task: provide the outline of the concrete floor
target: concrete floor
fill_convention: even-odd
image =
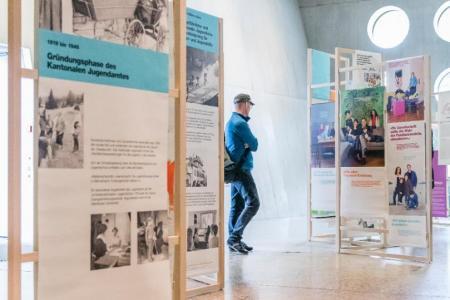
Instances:
[[[194,300],[221,299],[388,299],[450,299],[450,226],[434,225],[434,261],[431,265],[351,255],[335,255],[333,243],[305,242],[304,220],[287,219],[275,221],[254,221],[246,233],[247,241],[256,247],[252,255],[244,256],[227,253],[226,260],[226,284],[225,291],[193,298]]]
[[[381,299],[450,299],[450,225],[435,225],[433,233],[434,243],[434,261],[431,265],[351,255],[335,255],[333,243],[306,242],[306,224],[304,219],[279,219],[268,221],[255,221],[250,224],[245,234],[246,241],[255,246],[255,251],[247,256],[226,253],[226,285],[224,291],[194,298],[193,300],[237,299],[242,300],[265,299]],[[33,274],[32,265],[28,264],[23,267],[24,285],[24,299],[32,299],[32,282]],[[0,263],[0,299],[6,299],[6,263]]]

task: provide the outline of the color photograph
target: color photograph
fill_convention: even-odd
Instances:
[[[330,103],[316,104],[311,106],[311,167],[316,168],[334,168],[335,164],[335,111],[335,102]]]
[[[384,88],[381,87],[356,90],[352,90],[344,91],[341,95],[341,114],[340,120],[341,131],[340,129],[341,147],[340,151],[341,159],[341,167],[380,167],[384,166],[384,135],[383,100]]]
[[[403,122],[424,120],[424,96],[425,84],[429,84],[424,81],[424,61],[423,57],[422,57],[390,62],[387,67],[386,72],[386,79],[387,83],[386,94],[386,102],[387,118],[389,123]]]

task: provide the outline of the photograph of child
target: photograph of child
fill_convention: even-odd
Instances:
[[[169,51],[169,25],[168,27],[169,4],[167,0],[147,0],[125,1],[97,1],[73,0],[69,1],[55,0],[39,0],[39,28],[76,35],[103,41],[108,42],[166,53]]]
[[[167,211],[146,211],[144,212],[138,212],[137,217],[137,238],[138,260],[138,264],[149,263],[157,261],[167,260],[169,256],[168,253],[169,249],[168,238],[168,215]]]
[[[39,151],[38,162],[38,167],[43,168],[83,168],[84,157],[83,140],[83,128],[82,124],[84,103],[84,93],[80,92],[76,93],[71,90],[70,87],[65,87],[64,84],[46,89],[45,84],[40,84],[38,107],[39,132],[38,147]]]
[[[340,135],[341,139],[341,167],[379,167],[384,166],[384,130],[383,107],[383,98],[384,88],[381,87],[356,90],[352,90],[346,91],[342,94],[341,107],[342,114]]]

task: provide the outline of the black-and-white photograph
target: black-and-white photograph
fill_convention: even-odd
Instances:
[[[168,260],[169,255],[169,251],[168,234],[169,230],[168,225],[168,215],[167,211],[146,211],[137,213],[137,240],[138,260],[138,264],[150,263],[156,261]]]
[[[186,187],[207,187],[207,174],[206,169],[205,162],[199,155],[193,154],[186,159]]]
[[[41,28],[68,33],[104,41],[167,53],[169,51],[168,0],[74,0],[70,1],[54,0],[40,0],[40,7],[39,24]],[[63,24],[72,24],[72,28],[64,28]],[[62,17],[71,17],[73,20],[63,20]]]
[[[217,53],[209,52],[190,47],[187,47],[187,76],[186,80],[187,90],[187,102],[211,106],[218,106],[219,84],[219,76],[220,72],[219,57]]]
[[[131,242],[131,213],[109,213],[105,214],[95,214],[91,215],[91,270],[105,269],[131,265],[130,264]]]
[[[84,160],[83,137],[83,122],[84,93],[70,90],[60,86],[55,86],[54,88],[46,89],[41,85],[38,103],[39,108],[38,111],[39,128],[38,148],[39,150],[38,163],[39,168],[82,168]]]
[[[219,237],[218,232],[219,230],[216,210],[208,210],[204,211],[189,212],[188,220],[187,237],[187,247],[188,251],[204,250],[205,249],[218,248],[219,241]]]

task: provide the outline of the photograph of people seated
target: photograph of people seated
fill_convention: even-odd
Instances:
[[[334,122],[335,102],[332,103],[327,103],[315,104],[311,106],[311,164],[313,168],[335,168],[335,129]]]
[[[343,114],[341,118],[341,147],[340,151],[342,167],[380,167],[384,166],[384,138],[383,115],[382,111],[383,103],[383,88],[370,88],[368,89],[348,91],[344,92],[343,103],[341,103]]]
[[[424,83],[422,77],[422,58],[417,61],[417,59],[407,63],[403,62],[399,63],[392,63],[388,69],[387,79],[388,83],[388,88],[386,106],[388,122],[391,123],[424,120]]]
[[[423,196],[422,186],[419,182],[418,172],[414,168],[412,163],[407,163],[405,167],[397,166],[393,171],[394,177],[390,177],[395,179],[389,181],[390,199],[389,205],[391,214],[404,214],[409,211],[414,215],[423,211],[425,211],[425,200]]]
[[[91,215],[91,270],[105,269],[131,265],[130,264],[130,251],[131,223],[131,213],[111,213],[109,214],[97,214]]]
[[[138,259],[138,264],[149,263],[157,261],[167,260],[169,248],[168,239],[168,216],[167,211],[146,211],[144,212],[138,212],[137,217],[137,237]]]
[[[218,230],[219,230],[218,223],[216,219],[217,215],[217,211],[212,210],[210,211],[204,211],[190,212],[189,215],[187,233],[187,250],[190,251],[202,250],[214,248],[218,248],[219,241]]]

